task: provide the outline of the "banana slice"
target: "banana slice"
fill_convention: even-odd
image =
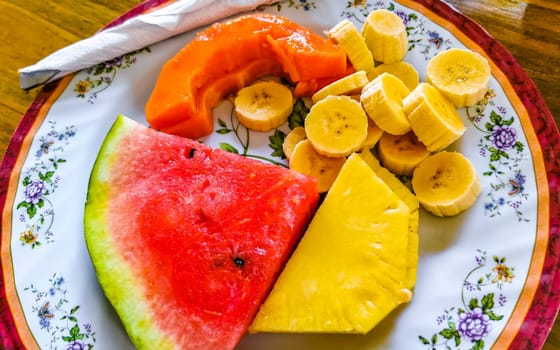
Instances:
[[[431,84],[442,92],[457,108],[467,106],[472,106],[482,99],[488,90],[491,71],[488,61],[482,55],[467,49],[452,48],[446,51],[442,51],[432,58],[428,63],[426,73],[427,82]]]
[[[288,133],[284,139],[282,146],[285,157],[290,160],[292,154],[295,147],[299,142],[304,140],[306,137],[305,129],[302,127],[296,127]]]
[[[360,147],[359,150],[369,150],[373,148],[379,141],[384,133],[382,129],[377,126],[374,121],[369,118],[368,119],[368,123],[367,134],[366,138]]]
[[[344,19],[328,31],[326,34],[328,38],[343,48],[348,58],[355,70],[362,70],[368,73],[374,69],[374,60],[371,53],[366,44],[363,37],[353,23],[346,19]]]
[[[378,154],[383,166],[395,174],[400,175],[410,176],[421,161],[428,157],[431,153],[427,150],[426,146],[419,141],[415,134],[411,131],[403,135],[393,135],[386,133],[381,137],[378,146]]]
[[[373,56],[374,60],[386,63],[391,63],[403,60],[407,52],[408,39],[405,25],[400,17],[393,12],[385,9],[379,9],[371,12],[366,19],[362,30],[362,34],[367,45]]]
[[[414,171],[412,179],[412,186],[421,205],[427,210],[437,216],[451,216],[456,215],[469,208],[474,204],[481,191],[480,180],[475,169],[469,160],[462,153],[442,151],[431,156],[422,161]]]
[[[402,100],[411,92],[400,79],[389,73],[383,73],[367,84],[362,90],[360,98],[363,107],[369,117],[383,130],[388,133],[396,135],[401,135],[410,131],[411,126],[402,108]]]
[[[346,157],[327,157],[318,153],[308,139],[306,139],[297,143],[291,155],[289,162],[289,168],[293,170],[316,178],[318,185],[318,192],[323,193],[328,191],[346,160]]]
[[[239,121],[246,127],[252,130],[259,131],[269,131],[281,125],[287,120],[293,109],[293,96],[291,90],[286,86],[280,83],[273,81],[261,81],[240,89],[234,100],[235,113]]]
[[[337,80],[327,85],[311,96],[313,103],[315,103],[324,98],[330,95],[352,95],[359,94],[361,90],[369,81],[366,71],[358,71]]]
[[[367,116],[359,103],[350,97],[346,96],[328,96],[312,106],[304,122],[306,134],[311,143],[318,153],[331,157],[344,157],[357,150],[366,138],[368,125]]]
[[[403,101],[403,109],[408,118],[412,129],[418,138],[427,148],[431,152],[437,152],[444,149],[463,135],[466,128],[461,118],[453,104],[435,88],[431,85],[427,83],[420,83]]]
[[[398,61],[400,62],[388,63],[390,64],[384,63],[375,67],[371,74],[368,74],[368,78],[371,80],[375,79],[378,76],[383,73],[390,73],[394,75],[400,79],[409,89],[409,90],[413,90],[419,83],[419,74],[415,67],[409,63],[404,61]]]

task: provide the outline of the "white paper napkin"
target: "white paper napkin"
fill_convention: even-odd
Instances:
[[[176,0],[156,10],[139,15],[121,24],[99,32],[92,36],[61,49],[32,65],[19,70],[21,88],[26,89],[52,81],[69,74],[147,46],[170,37],[238,13],[255,9],[260,5],[269,4],[279,0]]]

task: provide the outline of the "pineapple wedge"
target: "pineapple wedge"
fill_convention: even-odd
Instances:
[[[408,207],[410,212],[407,254],[407,274],[405,286],[410,289],[414,287],[416,280],[418,260],[419,240],[418,232],[419,218],[419,201],[413,193],[392,173],[387,169],[382,167],[378,159],[372,154],[370,150],[365,150],[359,153],[362,158],[374,171],[397,195]]]
[[[413,295],[406,285],[409,208],[373,171],[358,154],[354,153],[347,160],[314,217],[302,239],[255,318],[249,332],[348,333],[367,333],[400,304],[408,302]]]
[[[377,158],[373,155],[369,149],[359,153],[362,158],[371,168],[376,174],[379,177],[396,193],[399,198],[405,202],[411,212],[419,209],[419,201],[413,193],[390,171],[382,166]]]

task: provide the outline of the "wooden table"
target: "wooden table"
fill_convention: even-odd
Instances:
[[[0,0],[0,41],[2,45],[0,51],[0,154],[4,154],[12,134],[26,110],[37,94],[37,89],[27,92],[20,89],[17,69],[31,64],[58,49],[91,35],[119,15],[141,2],[140,0],[98,0],[94,1],[72,0],[45,1],[40,0]],[[476,0],[470,1],[448,0],[448,2],[483,26],[498,40],[503,43],[532,78],[541,92],[558,125],[560,121],[560,2],[553,0],[536,0],[530,1],[508,0]],[[545,350],[560,349],[560,321],[557,321],[545,346]]]

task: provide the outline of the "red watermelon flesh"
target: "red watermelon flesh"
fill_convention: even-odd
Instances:
[[[87,245],[102,288],[119,315],[133,343],[140,349],[233,349],[245,332],[307,225],[318,201],[317,186],[315,180],[284,168],[208,147],[193,140],[165,134],[151,129],[120,115],[104,142],[91,175],[85,214],[85,232]]]

